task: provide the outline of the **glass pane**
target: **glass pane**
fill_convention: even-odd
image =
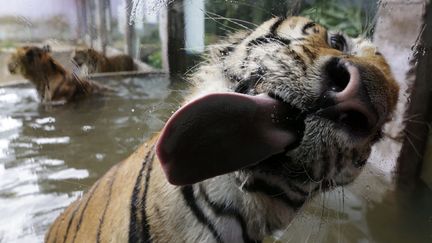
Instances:
[[[330,122],[319,131],[333,131],[317,146],[310,145],[310,154],[318,147],[330,151],[319,158],[325,161],[345,155],[329,137],[346,131],[341,126],[360,130],[375,120],[384,121],[390,96],[382,98],[392,87],[379,85],[389,75],[380,60],[385,57],[400,87],[399,98],[394,115],[388,124],[376,131],[377,141],[359,177],[352,184],[339,183],[337,176],[316,181],[320,186],[295,215],[286,214],[292,221],[266,237],[264,242],[412,242],[431,242],[432,210],[430,151],[426,151],[423,167],[417,168],[422,177],[414,188],[401,188],[396,174],[399,152],[403,144],[418,138],[403,128],[406,121],[430,124],[415,117],[404,117],[404,112],[410,103],[410,83],[415,71],[411,68],[429,51],[419,35],[430,30],[422,24],[423,12],[430,14],[425,1],[299,0],[274,1],[262,0],[13,0],[0,8],[0,242],[41,242],[50,225],[72,202],[81,197],[114,165],[127,158],[143,144],[151,147],[148,140],[160,131],[172,115],[192,97],[213,92],[243,93],[254,102],[262,94],[268,94],[272,104],[284,103],[303,125],[295,123],[285,124],[283,135],[297,129],[301,137],[308,119],[345,98],[354,105],[340,113],[325,117]],[[211,144],[226,148],[214,155],[228,155],[230,144],[243,153],[241,159],[262,148],[248,150],[232,141],[255,142],[250,139],[240,138],[223,132],[237,125],[233,110],[244,107],[234,105],[219,111],[234,121],[223,123],[222,133],[231,140]],[[258,166],[262,177],[292,169],[288,163],[274,167],[274,161],[266,160],[293,151],[291,147],[284,145],[284,150],[248,165],[245,170]],[[293,192],[274,193],[281,178],[272,178],[266,191],[252,192],[290,201]],[[267,213],[275,215],[255,231],[273,230],[270,225],[286,219],[278,218],[280,203],[273,203]],[[356,99],[335,93],[345,91],[354,78],[355,72],[359,72],[357,81],[362,88],[354,87]],[[229,200],[233,202],[253,184],[250,177],[242,177],[237,195]],[[306,17],[313,21],[295,30],[296,24],[283,21],[297,15]],[[263,22],[279,17],[284,30],[279,32]],[[263,140],[274,142],[279,134],[258,130]],[[350,68],[331,67],[331,60],[343,60],[354,65]],[[252,125],[261,126],[258,119],[238,127],[249,132]],[[324,90],[331,86],[333,101],[324,100]],[[214,224],[225,229],[226,209],[233,205],[225,205],[225,216]],[[340,145],[353,144],[361,146],[359,140],[345,139]],[[300,100],[298,104],[288,102],[279,94],[283,92],[294,100]],[[210,136],[216,125],[197,133]],[[272,116],[269,130],[280,129]],[[361,163],[352,158],[361,156],[350,150],[350,162]],[[233,231],[245,225],[229,221]],[[329,165],[328,171],[340,171],[336,163]],[[377,48],[368,46],[362,39],[370,39]],[[193,146],[200,139],[191,139],[184,143]],[[262,211],[250,211],[248,215],[262,215]],[[282,86],[288,82],[297,82],[297,86]],[[190,122],[194,124],[202,118],[195,116]],[[210,112],[210,119],[223,119]],[[206,209],[205,216],[218,214]],[[291,74],[303,70],[302,74],[291,78]],[[270,86],[279,81],[279,89]],[[257,143],[274,148],[274,144]],[[256,221],[247,219],[246,226]],[[204,203],[203,195],[197,206]],[[352,132],[354,138],[362,137]],[[262,162],[270,163],[269,169]],[[279,21],[271,20],[272,25]]]

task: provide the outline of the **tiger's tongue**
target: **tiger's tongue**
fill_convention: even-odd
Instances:
[[[190,184],[219,175],[237,170],[257,163],[271,156],[282,152],[297,140],[294,129],[287,127],[286,121],[289,117],[289,110],[286,105],[266,95],[251,96],[234,93],[216,93],[195,100],[185,105],[170,118],[162,131],[156,146],[156,152],[169,182],[176,185]]]

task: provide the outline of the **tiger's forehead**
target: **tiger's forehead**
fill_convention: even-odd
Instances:
[[[287,41],[296,41],[307,40],[309,44],[313,44],[319,46],[327,45],[327,40],[328,36],[327,29],[320,25],[305,17],[297,16],[291,16],[293,17],[283,18],[277,17],[269,20],[258,26],[256,30],[249,34],[249,36],[241,43],[246,44],[253,40],[265,37],[279,38],[283,39]]]
[[[319,37],[326,38],[327,34],[327,29],[320,25],[307,18],[298,16],[293,16],[295,17],[290,17],[284,20],[279,26],[276,31],[279,36],[292,39],[303,38],[308,36],[313,37]]]

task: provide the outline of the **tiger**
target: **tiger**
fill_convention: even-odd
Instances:
[[[129,56],[124,54],[107,57],[104,55],[91,48],[79,48],[74,51],[72,55],[72,61],[80,67],[86,65],[88,74],[95,73],[113,72],[126,71],[133,71],[137,70],[137,66],[135,64],[133,59]]]
[[[308,201],[320,193],[353,182],[367,162],[372,146],[383,137],[383,125],[391,119],[398,97],[399,88],[385,59],[371,42],[363,37],[351,38],[340,32],[334,32],[305,17],[274,17],[252,30],[242,31],[209,48],[207,58],[188,78],[194,83],[191,94],[186,97],[184,106],[171,117],[161,132],[142,145],[129,157],[113,167],[89,189],[85,195],[75,201],[56,219],[47,232],[44,242],[260,242],[286,228]],[[272,121],[266,123],[267,115],[273,117],[272,107],[286,115],[276,117],[281,128],[275,128]],[[250,114],[252,118],[245,123],[242,117]],[[260,150],[268,154],[259,156]],[[221,123],[218,129],[211,129]],[[227,158],[228,164],[221,158]]]
[[[43,103],[62,103],[76,100],[95,94],[101,94],[112,90],[111,88],[93,81],[80,78],[68,71],[58,62],[50,54],[51,51],[49,46],[45,46],[42,48],[35,46],[24,46],[16,49],[15,53],[10,56],[7,66],[10,73],[13,74],[19,74],[21,75],[35,85],[38,95]]]

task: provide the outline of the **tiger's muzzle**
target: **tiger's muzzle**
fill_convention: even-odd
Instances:
[[[356,137],[366,137],[376,132],[377,128],[382,124],[382,119],[377,109],[371,100],[370,95],[363,80],[360,69],[353,63],[344,59],[333,58],[325,66],[326,79],[323,88],[322,99],[321,104],[325,104],[317,110],[317,114],[322,117],[333,121],[339,126],[347,131],[352,135]]]

